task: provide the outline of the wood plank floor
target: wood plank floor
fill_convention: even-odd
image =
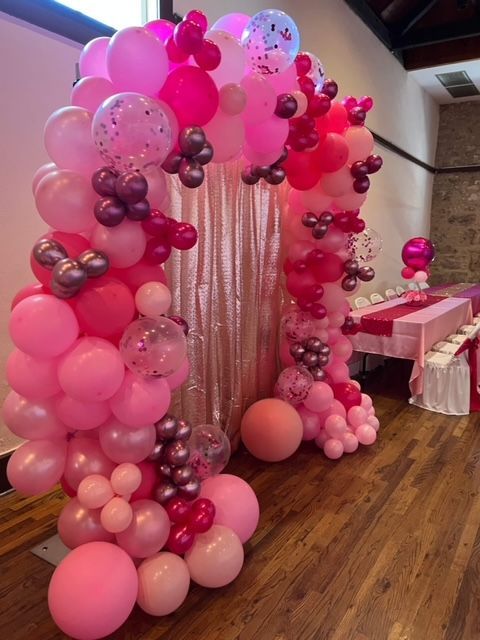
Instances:
[[[404,398],[377,395],[375,401],[382,428],[378,443],[336,463],[326,460],[315,447],[304,444],[292,459],[275,465],[262,464],[243,452],[236,456],[230,468],[253,484],[261,505],[261,525],[246,549],[245,567],[236,582],[218,592],[194,587],[182,608],[169,618],[155,619],[136,609],[126,625],[110,638],[128,640],[469,640],[480,639],[480,428],[478,415],[459,418],[425,412],[408,405]],[[0,636],[8,640],[53,640],[64,638],[50,619],[46,601],[47,586],[53,568],[30,553],[29,549],[55,532],[55,520],[64,502],[59,491],[38,499],[23,499],[13,494],[0,499],[1,606]]]

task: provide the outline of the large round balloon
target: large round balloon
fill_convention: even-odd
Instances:
[[[347,243],[347,249],[350,253],[351,257],[361,262],[368,262],[373,260],[378,256],[382,249],[382,238],[378,232],[371,228],[367,228],[362,232],[357,234],[353,233],[349,235]]]
[[[435,257],[435,249],[433,244],[428,239],[421,237],[414,237],[406,242],[402,250],[402,259],[406,266],[416,270],[425,270]]]

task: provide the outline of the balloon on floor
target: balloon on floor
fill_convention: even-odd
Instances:
[[[171,393],[188,379],[187,322],[170,311],[172,298],[163,268],[173,251],[190,251],[198,241],[195,227],[169,216],[168,181],[177,180],[190,190],[203,184],[207,164],[243,161],[242,179],[246,190],[262,180],[273,187],[285,182],[283,224],[287,305],[282,319],[280,352],[283,366],[273,397],[249,408],[241,427],[246,446],[260,458],[276,462],[291,455],[303,439],[316,441],[330,459],[375,441],[378,424],[371,401],[349,377],[347,363],[352,351],[347,335],[352,329],[347,298],[375,274],[367,263],[382,246],[374,231],[360,242],[354,239],[367,231],[359,214],[373,175],[383,162],[373,151],[373,137],[363,122],[374,101],[368,97],[335,100],[338,89],[314,54],[300,51],[300,36],[295,22],[282,11],[268,10],[253,16],[228,14],[211,26],[202,11],[191,10],[177,26],[164,19],[120,30],[111,38],[97,38],[85,46],[80,57],[81,80],[72,89],[71,104],[55,111],[46,122],[43,141],[51,160],[34,175],[33,188],[38,213],[49,228],[34,244],[29,261],[37,282],[21,290],[13,300],[9,331],[15,347],[6,367],[11,391],[3,407],[4,421],[15,434],[28,440],[12,456],[7,467],[10,483],[28,496],[50,490],[59,482],[70,500],[60,515],[58,527],[62,540],[73,550],[54,572],[49,590],[49,605],[54,620],[65,633],[81,640],[93,640],[114,632],[127,618],[136,602],[151,615],[168,615],[186,599],[190,582],[216,589],[236,579],[244,560],[243,546],[258,525],[259,507],[254,491],[239,477],[221,474],[230,457],[230,443],[216,425],[194,425],[170,413]]]

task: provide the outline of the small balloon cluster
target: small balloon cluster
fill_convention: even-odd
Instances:
[[[205,533],[210,530],[213,525],[216,511],[214,503],[207,498],[197,498],[192,503],[181,497],[173,497],[165,505],[165,509],[169,517],[172,524],[166,546],[169,551],[178,555],[183,555],[191,548],[195,540],[196,534]]]
[[[152,209],[148,217],[142,223],[142,227],[146,234],[152,236],[147,240],[144,254],[144,258],[147,263],[153,265],[160,265],[167,261],[170,256],[172,247],[181,250],[188,250],[194,247],[198,239],[198,233],[196,229],[192,224],[183,222],[178,222],[157,209]]]
[[[214,153],[213,147],[207,140],[204,130],[198,126],[188,126],[181,130],[178,137],[178,142],[179,152],[175,151],[171,152],[162,165],[163,170],[171,174],[178,174],[179,178],[183,185],[189,188],[197,188],[203,183],[205,175],[203,166],[207,164],[212,160]]]
[[[268,184],[276,186],[280,184],[286,179],[286,173],[282,165],[288,157],[288,149],[285,147],[280,157],[273,164],[264,166],[250,165],[244,168],[241,173],[241,178],[244,183],[248,185],[255,185],[262,177]]]
[[[61,243],[51,238],[42,238],[35,243],[32,252],[32,257],[39,265],[48,270],[52,271],[50,286],[52,293],[59,298],[67,299],[77,295],[88,278],[98,278],[106,273],[109,268],[109,260],[107,255],[101,251],[90,249],[85,250],[75,259],[68,257],[68,253]]]
[[[422,237],[414,237],[406,242],[402,249],[402,260],[406,266],[401,270],[402,277],[406,280],[412,280],[417,283],[422,283],[426,282],[429,276],[429,267],[435,258],[435,247],[431,241]]]
[[[374,279],[375,275],[375,271],[370,266],[360,266],[357,260],[353,259],[350,259],[344,262],[344,273],[346,274],[341,283],[342,287],[345,291],[353,291],[357,287],[358,281],[368,282]]]
[[[356,335],[361,329],[360,324],[355,322],[352,316],[348,315],[345,319],[345,321],[341,328],[342,334],[345,335]]]
[[[379,171],[383,164],[383,160],[380,155],[372,154],[364,161],[358,161],[352,164],[350,171],[351,174],[354,179],[353,186],[354,191],[361,194],[366,193],[370,187],[370,181],[368,177],[369,174],[373,174]]]
[[[302,216],[302,225],[311,229],[313,239],[320,239],[324,237],[328,231],[329,226],[334,220],[333,214],[327,211],[325,211],[318,215],[309,211]]]
[[[143,221],[150,215],[150,205],[146,198],[148,191],[148,183],[144,176],[138,171],[126,171],[119,173],[108,167],[102,167],[94,172],[92,176],[92,185],[95,191],[101,198],[95,202],[94,213],[96,219],[102,226],[113,227],[120,225],[127,218],[133,221]]]
[[[329,361],[330,351],[330,347],[324,343],[317,336],[312,336],[301,342],[294,342],[290,344],[290,353],[297,364],[306,367],[315,381],[324,381],[327,376],[322,367],[326,366]]]
[[[167,53],[171,62],[178,64],[186,62],[191,54],[199,68],[206,71],[211,71],[217,68],[221,61],[221,52],[219,47],[211,40],[204,37],[208,27],[208,22],[204,13],[198,10],[191,10],[186,15],[182,21],[176,25],[172,35],[167,39],[165,44]]]
[[[337,228],[346,233],[358,234],[365,230],[366,224],[364,220],[359,218],[360,212],[359,208],[348,211],[344,211],[337,214],[334,219],[334,224]]]

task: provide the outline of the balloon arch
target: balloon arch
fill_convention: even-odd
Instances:
[[[33,182],[36,207],[49,229],[33,246],[30,265],[38,282],[19,291],[13,302],[9,329],[15,348],[8,361],[7,378],[12,389],[2,409],[7,426],[26,441],[14,454],[7,465],[10,483],[29,496],[52,489],[59,482],[71,498],[58,519],[59,534],[71,551],[52,576],[48,606],[57,625],[73,638],[92,639],[106,636],[124,623],[136,602],[149,614],[164,616],[178,608],[187,596],[191,580],[205,587],[222,587],[236,578],[244,562],[243,544],[255,533],[260,511],[255,494],[244,480],[221,472],[230,457],[230,443],[218,426],[195,425],[168,413],[172,391],[183,385],[189,374],[186,343],[189,327],[183,318],[169,314],[171,296],[162,266],[173,250],[189,250],[197,243],[197,229],[170,217],[166,174],[175,174],[187,189],[202,185],[206,164],[243,161],[242,179],[248,189],[261,180],[274,186],[287,181],[282,223],[288,303],[281,321],[280,357],[284,368],[277,379],[274,398],[259,401],[245,412],[241,434],[248,449],[261,460],[282,460],[293,452],[303,439],[315,441],[332,460],[375,441],[379,425],[371,401],[350,378],[347,363],[353,351],[348,335],[354,330],[348,298],[375,275],[368,263],[380,251],[381,241],[359,215],[373,174],[379,170],[383,160],[373,153],[373,137],[363,123],[374,102],[368,97],[335,100],[338,88],[314,55],[299,51],[299,33],[294,21],[280,10],[263,11],[252,17],[242,14],[225,15],[209,29],[206,16],[195,9],[177,26],[163,20],[120,30],[111,38],[98,38],[86,45],[80,56],[81,79],[72,89],[71,104],[54,112],[46,123],[44,141],[52,162],[39,168]]]

